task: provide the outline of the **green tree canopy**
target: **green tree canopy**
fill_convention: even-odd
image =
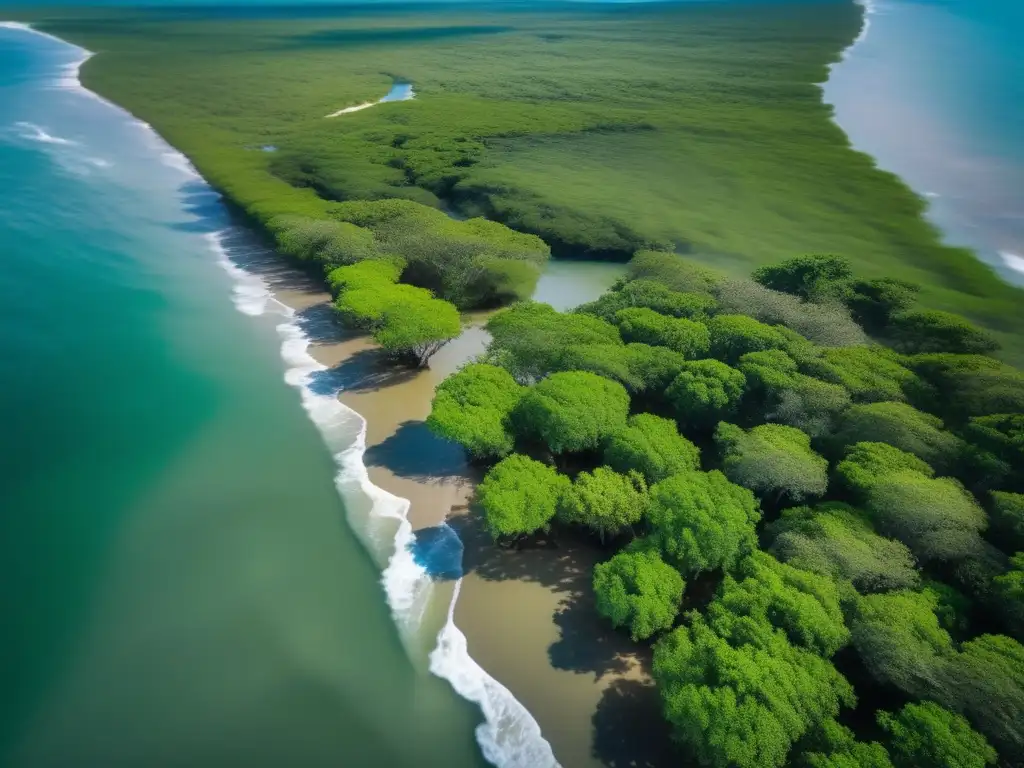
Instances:
[[[462,444],[470,455],[478,459],[502,458],[513,450],[513,440],[509,426],[509,416],[521,397],[523,389],[504,369],[485,364],[471,364],[447,378],[437,387],[432,404],[431,412],[426,421],[428,428],[438,436]]]
[[[675,292],[657,282],[640,279],[629,281],[605,293],[595,301],[577,307],[574,311],[594,315],[609,322],[614,322],[616,313],[623,309],[636,308],[648,308],[660,314],[679,318],[702,319],[712,312],[717,304],[708,294]]]
[[[621,552],[608,561],[597,565],[594,570],[593,585],[598,613],[610,620],[614,627],[628,627],[634,641],[645,639],[672,626],[678,611],[685,585],[679,573],[663,561],[657,551],[651,548],[638,548]]]
[[[374,329],[373,338],[382,348],[397,357],[419,366],[425,366],[433,355],[446,344],[461,333],[461,324],[458,310],[449,302],[432,298],[427,298],[420,301],[391,303],[383,312],[380,324]]]
[[[1024,552],[1018,552],[1010,559],[1010,568],[1004,573],[993,580],[994,591],[1003,621],[1010,634],[1019,639],[1024,639]]]
[[[791,764],[808,768],[893,768],[887,750],[876,742],[865,743],[857,741],[852,731],[831,719],[821,724],[800,743],[803,748],[802,754]]]
[[[851,640],[840,607],[839,589],[831,578],[795,568],[780,562],[767,553],[756,551],[739,563],[735,577],[727,574],[705,617],[709,625],[720,635],[730,637],[742,634],[742,624],[751,621],[768,625],[784,634],[792,644],[829,658]]]
[[[896,768],[931,768],[936,765],[948,768],[980,768],[996,762],[996,752],[982,735],[972,729],[966,719],[930,701],[926,701],[919,704],[911,703],[906,705],[896,714],[880,711],[877,716],[879,726],[888,734],[891,753]]]
[[[985,354],[998,350],[1000,345],[988,332],[978,327],[962,316],[937,310],[919,310],[897,313],[891,317],[888,329],[894,348],[906,354],[946,353],[967,354]]]
[[[948,708],[964,714],[973,726],[985,735],[1001,756],[1009,765],[1024,763],[1024,732],[1021,725],[1021,715],[1024,711],[1024,646],[1015,640],[1001,635],[983,635],[961,645],[961,651],[952,658],[945,668],[944,697],[935,699]]]
[[[752,274],[753,279],[768,288],[792,294],[808,301],[821,301],[841,295],[852,276],[852,269],[847,259],[833,255],[808,255],[791,258],[778,264],[759,267]]]
[[[909,358],[909,364],[924,382],[912,392],[911,400],[922,409],[939,415],[948,422],[960,423],[971,417],[988,416],[995,414],[1024,414],[1024,373],[995,359],[982,355],[928,354]]]
[[[836,476],[858,498],[865,499],[871,487],[881,479],[895,473],[906,471],[931,477],[935,474],[930,466],[916,456],[883,443],[869,442],[861,442],[853,445],[847,450],[845,458],[836,466]]]
[[[362,261],[349,265],[336,268],[329,272],[326,278],[331,291],[335,296],[345,290],[369,287],[377,287],[383,284],[396,283],[399,279],[404,268],[404,262],[396,257],[391,259],[378,259]]]
[[[1024,494],[1000,492],[991,493],[990,515],[990,539],[1005,551],[1011,553],[1024,550]]]
[[[730,480],[761,495],[779,499],[785,496],[797,501],[810,497],[823,495],[827,487],[828,462],[811,449],[809,436],[798,429],[780,424],[763,424],[748,431],[722,421],[715,432],[715,442],[723,457],[723,471]]]
[[[835,417],[850,405],[850,396],[844,387],[799,373],[797,362],[783,350],[767,350],[742,355],[737,366],[747,379],[747,393],[744,397],[744,410],[766,416],[773,421],[795,427],[815,437],[831,432]]]
[[[559,474],[551,467],[519,454],[514,454],[497,463],[487,474],[477,489],[478,498],[483,509],[488,529],[495,539],[506,536],[517,536],[530,534],[546,527],[555,515],[564,494],[570,490],[571,484],[568,478]]]
[[[920,287],[915,284],[892,278],[882,278],[867,280],[861,279],[850,281],[844,300],[856,321],[872,332],[882,331],[888,326],[892,316],[910,309],[916,302]]]
[[[575,347],[589,345],[622,345],[618,329],[609,323],[587,314],[560,313],[549,305],[535,302],[523,302],[496,313],[485,325],[492,338],[488,351],[490,358],[509,370],[520,383],[529,383],[554,371],[565,370],[561,362],[561,357]]]
[[[667,559],[676,564],[683,573],[693,575],[720,567],[729,567],[756,547],[754,526],[760,518],[760,512],[752,492],[732,483],[720,472],[714,471],[709,473],[689,472],[673,475],[651,487],[651,504],[648,513],[652,539]]]
[[[655,483],[677,473],[699,469],[700,457],[698,448],[679,433],[674,422],[651,414],[638,414],[630,417],[626,428],[613,435],[608,442],[604,454],[604,461],[615,470],[622,473],[637,471],[650,483]]]
[[[828,502],[815,506],[785,509],[780,519],[767,527],[766,532],[772,554],[795,567],[825,575],[837,580],[849,580],[858,592],[867,593],[916,588],[921,584],[914,557],[904,544],[877,534],[864,514],[841,502]]]
[[[853,401],[863,403],[890,401],[905,401],[907,397],[905,390],[920,385],[917,376],[898,361],[896,353],[876,345],[843,347],[821,350],[819,354],[801,361],[802,372],[828,382],[842,386],[848,391]]]
[[[572,371],[553,374],[527,390],[512,414],[512,422],[518,434],[527,438],[540,438],[554,454],[578,452],[597,449],[610,436],[622,430],[626,426],[630,400],[626,390],[619,384],[589,372]]]
[[[639,472],[631,471],[627,474],[620,474],[607,467],[599,467],[591,472],[581,472],[576,478],[570,491],[564,494],[558,516],[565,522],[586,526],[598,534],[603,542],[607,536],[614,536],[639,523],[647,510],[649,502],[647,484]]]
[[[362,284],[358,282],[353,283],[351,287],[343,289],[334,302],[334,307],[343,323],[349,327],[373,331],[381,326],[385,313],[395,307],[408,304],[420,306],[434,300],[428,290],[408,285],[381,281],[377,283]]]
[[[938,560],[955,561],[977,556],[984,546],[979,534],[986,526],[987,518],[983,510],[959,482],[950,478],[931,478],[916,472],[902,471],[881,477],[868,490],[864,507],[880,532],[904,542],[922,563]]]
[[[710,319],[707,324],[711,335],[711,357],[730,364],[736,363],[745,353],[774,349],[786,349],[791,343],[790,337],[779,328],[762,323],[746,315],[732,314],[734,315],[718,315]]]
[[[655,647],[654,672],[666,714],[675,736],[692,750],[701,764],[720,768],[776,768],[785,765],[792,745],[805,733],[837,715],[841,706],[854,704],[853,689],[828,661],[787,641],[785,635],[766,626],[750,628],[745,637],[726,638],[719,635],[699,617],[689,626],[680,627],[663,637]]]
[[[334,267],[380,258],[381,248],[372,231],[347,222],[340,222],[328,219],[316,219],[305,217],[281,217],[273,223],[277,245],[282,252],[299,260],[322,265],[328,272]]]
[[[879,682],[893,685],[914,697],[930,697],[943,690],[945,664],[954,654],[953,640],[940,625],[935,612],[937,600],[934,594],[902,590],[860,597],[856,602],[849,624],[854,645],[866,669]]]
[[[963,452],[963,442],[951,433],[944,430],[941,420],[904,403],[892,402],[881,402],[852,406],[840,418],[837,425],[834,442],[840,448],[863,442],[884,443],[908,452],[920,458],[942,474],[954,470]]]
[[[965,428],[964,435],[971,444],[972,448],[981,459],[977,464],[977,471],[985,472],[991,487],[1024,492],[1024,413],[1016,414],[1000,414],[972,418]]]
[[[668,348],[681,354],[688,359],[702,358],[706,356],[710,348],[710,333],[706,325],[696,321],[663,315],[646,308],[632,308],[619,311],[614,318],[624,342],[646,344],[651,346]]]
[[[797,296],[769,289],[751,280],[740,280],[735,278],[722,281],[714,290],[718,303],[718,312],[722,314],[740,314],[749,316],[770,326],[784,327],[806,340],[802,345],[798,339],[790,338],[790,345],[807,346],[807,341],[823,347],[845,347],[867,343],[867,339],[863,329],[852,319],[848,310],[836,301],[819,304],[804,301]]]
[[[734,414],[744,391],[745,377],[740,371],[716,360],[698,360],[686,362],[666,392],[666,397],[680,421],[693,427],[704,428],[712,426],[722,419]]]
[[[685,366],[685,358],[681,354],[663,347],[655,347],[638,343],[626,344],[626,365],[630,374],[632,383],[631,391],[643,394],[648,398],[661,396]]]
[[[693,261],[688,260],[673,253],[643,250],[635,253],[628,266],[628,277],[632,280],[646,280],[653,281],[675,291],[710,295],[715,286],[721,282],[722,276],[710,269]]]

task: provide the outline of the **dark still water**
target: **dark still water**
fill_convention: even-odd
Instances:
[[[3,27],[0,31],[0,414],[0,609],[4,622],[0,643],[0,764],[17,766],[226,768],[230,766],[432,766],[456,768],[481,764],[473,733],[480,716],[443,681],[410,664],[385,603],[379,571],[348,527],[334,481],[337,466],[284,374],[278,313],[249,317],[235,309],[252,299],[219,264],[213,234],[229,225],[216,196],[146,127],[76,87],[73,73],[80,51],[23,31]]]

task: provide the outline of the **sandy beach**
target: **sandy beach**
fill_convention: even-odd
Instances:
[[[481,472],[468,464],[460,447],[434,437],[424,425],[436,385],[464,362],[485,350],[485,315],[467,316],[463,335],[442,349],[431,361],[431,368],[415,371],[393,366],[366,336],[354,336],[335,322],[324,287],[315,279],[273,257],[244,265],[268,281],[277,299],[298,311],[301,326],[313,340],[309,352],[344,384],[340,400],[367,419],[365,463],[372,483],[412,502],[408,517],[415,531],[449,522],[465,545],[463,581],[454,620],[467,637],[471,656],[530,710],[563,767],[656,766],[674,764],[655,692],[647,674],[646,650],[600,621],[593,609],[590,582],[593,565],[602,555],[590,543],[564,538],[543,542],[530,549],[507,550],[495,546],[468,505]],[[597,297],[622,271],[618,265],[552,262],[534,296],[564,308]],[[450,599],[452,582],[437,582],[423,637],[431,642]]]

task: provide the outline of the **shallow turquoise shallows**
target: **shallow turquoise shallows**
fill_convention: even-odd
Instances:
[[[399,641],[379,584],[379,573],[349,529],[332,479],[337,469],[285,376],[274,316],[246,317],[232,307],[232,279],[218,264],[208,235],[229,225],[216,196],[143,125],[74,86],[65,69],[78,57],[72,48],[27,33],[0,28],[0,547],[2,614],[0,765],[159,768],[426,766],[479,766],[473,730],[480,716],[442,681],[412,667]]]

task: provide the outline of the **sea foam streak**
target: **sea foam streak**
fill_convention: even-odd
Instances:
[[[235,280],[233,300],[237,310],[252,317],[274,312],[285,320],[277,327],[286,368],[285,381],[299,390],[302,402],[340,468],[334,481],[343,498],[351,527],[384,568],[382,580],[389,605],[402,633],[415,632],[433,586],[430,576],[413,558],[410,547],[414,537],[407,515],[411,503],[372,484],[363,461],[366,445],[366,420],[338,400],[338,389],[325,392],[322,384],[312,386],[316,375],[328,370],[309,354],[310,339],[301,326],[294,310],[276,299],[266,281],[238,265],[231,257],[235,235],[244,235],[243,231],[221,230],[204,235],[222,268]],[[437,637],[437,646],[430,656],[430,671],[448,681],[457,693],[479,705],[486,720],[476,731],[481,750],[489,761],[503,768],[557,768],[558,764],[536,721],[505,687],[488,675],[468,654],[466,638],[453,623],[454,606],[460,589],[458,584],[448,609],[448,621]],[[92,54],[80,49],[83,58],[66,67],[56,85],[75,89],[125,113],[150,136],[165,165],[190,178],[201,178],[186,158],[165,143],[151,126],[133,117],[125,110],[81,86],[78,77],[79,68]],[[15,22],[0,22],[0,26],[39,34],[68,46],[67,42]]]
[[[1019,273],[1024,274],[1024,257],[1007,251],[1001,251],[1000,255],[1007,267]]]

